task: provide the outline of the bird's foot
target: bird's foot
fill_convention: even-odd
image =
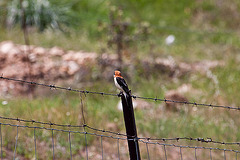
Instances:
[[[123,93],[122,91],[116,96],[120,97],[124,94]]]

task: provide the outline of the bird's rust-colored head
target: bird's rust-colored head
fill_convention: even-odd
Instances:
[[[115,77],[122,77],[121,74],[121,72],[117,70],[116,69],[114,76]]]

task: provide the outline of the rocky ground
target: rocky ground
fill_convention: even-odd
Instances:
[[[101,77],[108,80],[112,80],[112,74],[114,69],[117,68],[118,61],[116,55],[104,53],[104,54],[91,53],[82,51],[71,51],[73,50],[66,51],[58,47],[46,48],[30,45],[30,46],[15,44],[10,41],[4,41],[0,43],[0,73],[5,77],[47,83],[52,83],[54,82],[72,80],[77,83],[89,81]],[[143,69],[143,74],[147,75],[153,73],[167,74],[169,77],[174,78],[190,73],[198,72],[202,74],[205,74],[214,81],[216,81],[215,77],[209,73],[210,69],[224,64],[223,62],[217,61],[201,61],[192,63],[180,62],[175,61],[173,57],[163,58],[158,57],[154,59],[149,57],[143,60],[138,60],[138,64],[133,63],[128,60],[125,62],[125,66],[131,68],[135,68],[139,67]],[[1,95],[14,94],[20,94],[27,93],[35,88],[27,87],[20,83],[10,83],[12,82],[2,80],[0,83],[0,91]],[[180,86],[179,89],[170,91],[166,94],[166,98],[169,99],[181,100],[187,101],[187,99],[180,94],[188,91],[185,91],[192,88],[187,84],[184,86]]]

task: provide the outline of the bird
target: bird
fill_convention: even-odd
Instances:
[[[114,79],[115,85],[124,95],[126,99],[127,101],[127,99],[130,95],[130,91],[126,82],[122,76],[121,77],[121,72],[119,70],[115,70],[114,75]]]

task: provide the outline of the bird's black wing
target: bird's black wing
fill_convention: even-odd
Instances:
[[[116,77],[116,79],[117,83],[121,86],[126,93],[129,93],[129,89],[127,84],[125,80],[124,79],[120,77]]]

